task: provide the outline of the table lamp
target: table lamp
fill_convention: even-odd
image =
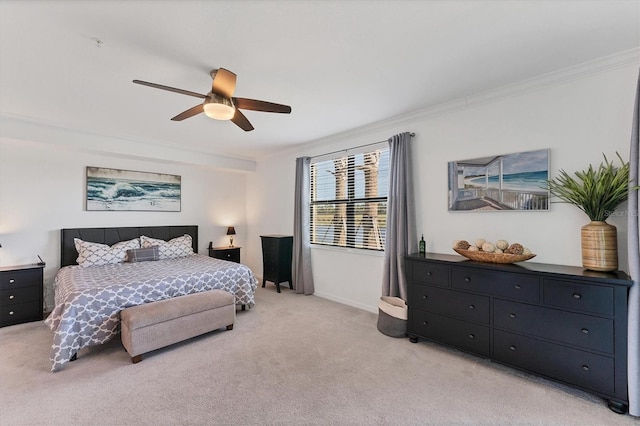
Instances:
[[[229,226],[227,229],[227,235],[229,236],[230,242],[230,247],[233,247],[233,235],[237,234],[236,233],[234,226]]]

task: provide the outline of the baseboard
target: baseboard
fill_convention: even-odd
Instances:
[[[369,312],[376,314],[379,312],[377,306],[373,306],[366,305],[343,298],[337,297],[333,295],[315,291],[313,295],[329,300],[342,304],[360,309]]]

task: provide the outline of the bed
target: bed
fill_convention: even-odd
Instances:
[[[81,348],[103,344],[120,333],[120,311],[125,308],[175,297],[215,289],[222,289],[235,295],[237,305],[253,307],[257,282],[251,270],[244,265],[197,254],[198,240],[198,226],[163,226],[159,227],[79,228],[61,230],[61,268],[54,279],[55,307],[44,323],[54,332],[51,356],[52,371],[58,371],[69,361],[74,359]],[[136,253],[154,253],[153,259],[139,259],[155,261],[132,261],[103,264],[87,260],[85,248],[103,245],[111,247],[127,246],[136,240],[148,243],[155,242],[160,249],[159,261],[157,248],[128,249],[127,256],[134,258]],[[176,241],[180,242],[182,250],[187,243],[188,255],[166,258],[162,256],[162,249],[178,247]],[[81,244],[79,254],[76,244]]]

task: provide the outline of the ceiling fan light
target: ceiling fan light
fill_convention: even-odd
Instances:
[[[211,118],[218,120],[230,120],[235,114],[235,109],[231,100],[217,95],[213,94],[208,101],[203,106],[205,115]]]

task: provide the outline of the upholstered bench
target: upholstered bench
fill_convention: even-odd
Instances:
[[[140,362],[143,354],[224,327],[230,331],[233,327],[235,316],[235,295],[222,290],[211,290],[209,291],[187,295],[127,308],[121,311],[121,335],[122,343],[134,363]]]

